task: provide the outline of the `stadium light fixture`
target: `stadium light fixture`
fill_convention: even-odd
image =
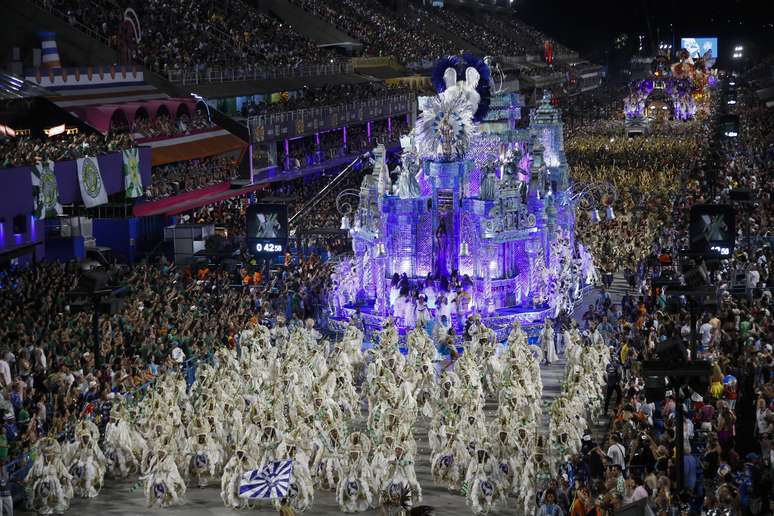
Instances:
[[[189,94],[198,102],[202,102],[204,105],[207,113],[207,117],[209,122],[212,123],[211,115],[209,106],[204,97],[200,95],[193,92]]]

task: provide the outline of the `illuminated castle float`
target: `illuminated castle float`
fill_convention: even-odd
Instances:
[[[412,134],[402,138],[402,165],[395,185],[391,180],[382,146],[374,150],[374,170],[363,179],[359,192],[359,204],[352,221],[343,221],[351,230],[354,258],[339,265],[335,305],[340,319],[347,319],[358,306],[367,325],[379,328],[390,315],[400,328],[414,325],[411,316],[405,316],[404,301],[396,298],[396,288],[421,292],[431,312],[443,291],[450,303],[457,299],[454,319],[459,323],[474,312],[480,314],[486,325],[505,333],[515,318],[528,325],[556,315],[562,308],[571,310],[594,266],[585,251],[577,252],[574,245],[574,207],[567,196],[570,179],[563,146],[563,127],[558,110],[551,105],[548,94],[530,114],[529,128],[516,129],[523,103],[518,93],[490,93],[494,86],[487,63],[470,55],[449,57],[438,64],[434,75],[438,96],[420,100],[421,115]]]

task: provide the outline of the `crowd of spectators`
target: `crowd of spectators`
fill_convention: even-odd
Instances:
[[[136,118],[132,125],[131,130],[133,138],[137,140],[148,138],[171,137],[184,135],[210,128],[215,127],[215,125],[206,114],[198,111],[191,117],[184,115],[180,116],[175,119],[165,116],[159,116],[152,120],[147,118]]]
[[[103,136],[97,133],[79,133],[70,135],[65,134],[44,138],[38,138],[22,136],[4,139],[0,139],[0,153],[3,168],[32,165],[38,162],[50,160],[55,161],[68,160],[91,156],[127,149],[134,146],[133,140],[129,134],[119,133]]]
[[[409,92],[405,88],[389,86],[379,80],[360,83],[329,85],[313,88],[305,88],[293,95],[276,102],[244,103],[241,109],[242,116],[247,117],[305,109],[339,105],[389,97]]]
[[[399,13],[388,9],[376,0],[293,0],[296,4],[354,38],[363,44],[363,56],[392,56],[402,63],[409,63],[422,60],[433,60],[456,49],[456,45],[429,29],[417,10],[410,6],[409,11]]]
[[[209,67],[292,66],[330,62],[339,59],[332,51],[321,49],[302,36],[292,27],[268,13],[256,10],[240,0],[210,1],[192,4],[181,0],[151,0],[147,2],[124,0],[117,2],[121,9],[111,9],[111,0],[49,0],[48,4],[63,12],[70,23],[79,23],[91,27],[118,47],[122,41],[119,31],[123,9],[133,7],[142,21],[143,36],[137,47],[131,49],[133,59],[160,71]],[[542,52],[545,35],[517,19],[484,14],[475,19],[448,8],[430,10],[409,5],[402,11],[393,11],[377,0],[293,0],[302,8],[363,43],[362,54],[366,56],[391,56],[403,63],[427,62],[456,51],[457,44],[431,29],[434,24],[492,55],[518,56]],[[566,49],[555,44],[557,54]]]
[[[595,201],[602,201],[601,215],[605,217],[604,206],[611,205],[616,219],[595,225],[591,219],[590,208],[579,212],[578,235],[593,252],[600,270],[610,272],[636,269],[640,260],[646,257],[658,244],[653,243],[654,234],[661,228],[671,229],[674,224],[672,206],[677,196],[702,169],[711,148],[713,126],[710,114],[705,113],[690,122],[672,122],[657,126],[645,137],[629,138],[624,135],[622,108],[623,90],[612,86],[604,89],[616,95],[611,97],[594,93],[581,95],[588,115],[575,121],[573,128],[565,133],[565,149],[573,180],[581,184],[606,183],[613,185],[610,196]]]
[[[452,33],[458,34],[461,38],[477,47],[488,55],[507,56],[521,56],[527,53],[535,53],[535,49],[540,46],[542,52],[542,40],[530,40],[531,46],[527,48],[521,45],[521,40],[517,40],[511,37],[511,33],[519,33],[511,30],[504,31],[488,23],[482,23],[474,17],[465,15],[461,12],[448,8],[441,9],[433,8],[418,10],[429,23],[433,23]]]
[[[145,188],[145,195],[148,200],[155,200],[202,188],[227,181],[236,177],[238,172],[238,162],[232,157],[225,157],[220,156],[196,160],[192,160],[154,167],[152,171],[152,183]]]
[[[125,8],[134,8],[141,23],[142,37],[136,48],[131,48],[133,61],[142,63],[158,71],[183,70],[216,66],[246,68],[253,66],[296,66],[301,64],[329,62],[336,57],[330,51],[321,49],[298,33],[294,28],[268,13],[262,12],[239,0],[208,1],[191,3],[180,0],[151,0],[144,2],[129,0],[49,0],[49,5],[65,13],[71,23],[77,22],[90,27],[101,33],[117,47],[121,44],[120,28]]]
[[[622,134],[623,112],[623,99],[628,92],[628,86],[624,85],[617,81],[608,79],[598,87],[572,96],[565,96],[559,95],[559,104],[565,124],[565,132],[570,138],[575,137],[578,131],[582,131],[582,135],[603,134]]]
[[[543,55],[545,41],[551,40],[554,48],[554,58],[570,53],[570,49],[550,38],[542,32],[512,16],[497,15],[481,12],[481,25],[488,27],[492,30],[497,30],[502,34],[507,34],[509,42],[507,47],[511,53],[506,53],[502,51],[495,53],[499,55],[520,56],[525,54],[536,55]]]
[[[616,239],[608,249],[613,251],[630,241],[643,255],[625,260],[601,276],[604,287],[610,287],[614,272],[623,272],[628,285],[620,301],[606,288],[600,290],[597,301],[582,315],[582,328],[590,342],[603,342],[609,346],[612,361],[605,372],[605,412],[612,408],[610,427],[601,443],[584,436],[583,450],[571,460],[575,488],[558,479],[549,489],[555,496],[544,495],[545,515],[556,506],[568,514],[607,514],[630,502],[647,497],[656,514],[770,514],[774,508],[770,490],[774,468],[774,389],[771,312],[774,308],[770,286],[772,254],[770,243],[771,186],[774,179],[774,126],[766,109],[747,86],[742,84],[734,111],[740,116],[739,136],[723,139],[716,130],[717,114],[724,97],[718,90],[710,115],[676,131],[678,141],[691,131],[705,139],[688,156],[681,173],[672,179],[674,188],[660,188],[660,195],[650,196],[628,184],[618,186],[630,209],[640,215],[615,229],[626,236]],[[751,210],[736,214],[749,219],[751,239],[740,229],[735,254],[708,269],[707,280],[718,290],[718,304],[699,305],[694,329],[687,299],[657,286],[659,280],[677,279],[696,265],[679,257],[679,251],[688,245],[688,210],[695,204],[730,201],[731,190],[748,187],[756,196]],[[707,378],[684,386],[673,379],[659,394],[647,388],[642,364],[648,360],[667,361],[673,368],[695,358],[709,361]],[[720,174],[710,170],[707,146],[718,148]],[[683,405],[683,441],[679,442],[676,425],[678,406]],[[630,230],[630,226],[644,226],[649,218],[645,211],[660,213],[644,231]],[[740,272],[745,279],[741,291],[730,288]],[[677,470],[682,469],[683,486],[677,486]],[[589,234],[578,233],[579,240],[588,242]],[[678,448],[683,452],[682,465],[677,461]],[[657,138],[670,129],[664,125]]]
[[[54,161],[69,160],[90,156],[94,156],[135,147],[135,141],[150,138],[178,136],[215,126],[203,112],[197,110],[192,117],[184,114],[173,120],[169,117],[159,116],[154,119],[136,118],[131,126],[112,125],[109,134],[104,136],[96,132],[92,133],[80,132],[73,134],[64,133],[59,135],[43,138],[20,136],[0,138],[0,157],[3,168],[29,165],[48,160]]]
[[[661,296],[650,296],[647,281],[634,288],[616,303],[604,289],[583,315],[581,327],[590,342],[605,342],[610,351],[611,362],[605,371],[604,410],[611,415],[610,428],[598,443],[589,432],[584,438],[581,453],[571,459],[574,487],[558,479],[550,489],[565,514],[586,514],[596,508],[598,514],[612,514],[624,505],[644,498],[648,500],[657,515],[688,514],[710,514],[713,509],[719,514],[768,514],[771,477],[771,434],[774,412],[769,405],[774,393],[769,373],[773,364],[770,346],[766,344],[771,331],[762,314],[773,308],[768,299],[751,304],[743,300],[725,299],[718,309],[705,312],[697,323],[698,357],[710,359],[711,370],[704,382],[689,387],[670,384],[658,395],[646,389],[641,365],[648,360],[668,360],[679,367],[681,354],[667,354],[664,342],[684,351],[691,347],[690,315],[685,307],[666,307]],[[684,410],[683,441],[677,440],[676,409],[681,402]],[[678,445],[683,451],[683,488],[679,490],[676,481],[678,465],[676,451]],[[550,505],[548,496],[543,494],[543,506]]]

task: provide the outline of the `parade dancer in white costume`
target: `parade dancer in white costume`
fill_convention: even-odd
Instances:
[[[236,509],[244,509],[249,507],[249,501],[245,498],[239,498],[239,490],[242,476],[246,473],[256,468],[256,464],[248,456],[242,448],[238,448],[235,453],[225,465],[221,481],[221,490],[220,495],[225,507]]]
[[[382,483],[381,488],[382,502],[393,499],[398,492],[403,492],[410,491],[412,495],[412,500],[419,502],[422,500],[422,490],[417,480],[414,467],[414,462],[413,457],[408,449],[411,446],[405,446],[400,444],[394,447],[394,458],[390,462],[386,478]]]
[[[547,487],[549,481],[552,477],[550,465],[547,460],[541,437],[539,437],[532,461],[528,470],[521,480],[520,492],[524,493],[523,505],[524,509],[524,514],[533,514],[537,511],[539,497]]]
[[[316,478],[317,485],[322,489],[332,491],[336,489],[342,476],[342,459],[340,447],[340,436],[337,428],[333,428],[326,434],[321,434],[315,442],[316,450],[311,469]]]
[[[358,444],[349,448],[347,464],[344,468],[344,473],[337,484],[336,499],[340,509],[345,513],[362,512],[369,509],[374,502],[373,481],[371,469],[367,456]]]
[[[446,431],[447,437],[447,441],[441,450],[433,456],[431,463],[431,473],[436,484],[442,485],[451,491],[458,491],[461,487],[464,476],[470,457],[466,445],[458,438],[456,429],[448,428]]]
[[[125,408],[122,405],[113,409],[105,431],[105,453],[108,471],[115,477],[124,478],[128,477],[130,473],[139,471],[141,458],[147,449],[146,441],[139,432],[130,425]]]
[[[154,454],[148,469],[148,473],[141,478],[145,483],[144,491],[148,508],[157,504],[161,507],[167,507],[181,504],[186,490],[186,486],[174,460],[164,448],[160,448]]]
[[[186,450],[186,455],[188,462],[188,471],[190,478],[194,479],[199,487],[206,487],[211,479],[216,478],[219,471],[222,465],[223,453],[222,448],[214,440],[211,436],[203,432],[201,432],[188,439],[188,444]]]
[[[517,470],[522,466],[517,461],[517,450],[513,443],[509,430],[511,424],[509,418],[503,418],[503,425],[493,427],[493,432],[497,437],[492,447],[493,459],[497,466],[497,470],[494,476],[497,487],[497,492],[499,500],[504,503],[507,503],[507,498],[513,491],[517,477]]]
[[[558,362],[559,359],[556,353],[554,333],[551,321],[546,319],[540,335],[540,344],[543,354],[543,359],[547,365]]]
[[[424,327],[432,319],[430,311],[425,297],[422,293],[418,299],[415,311],[416,327]]]
[[[477,449],[475,455],[475,457],[471,460],[467,470],[464,483],[466,487],[466,503],[475,515],[486,514],[491,510],[498,497],[497,488],[498,484],[496,480],[498,466],[486,449]]]
[[[71,459],[69,469],[71,474],[74,491],[77,496],[84,498],[93,498],[98,496],[103,484],[107,461],[99,446],[87,429],[76,434],[77,448],[75,454]]]
[[[293,460],[293,471],[290,488],[289,497],[291,505],[295,510],[302,512],[308,509],[312,505],[314,498],[314,483],[309,468],[310,459],[308,454],[294,444],[292,444],[286,448],[285,456]]]
[[[25,479],[25,487],[27,495],[27,505],[29,509],[41,515],[62,514],[68,509],[73,495],[73,489],[71,483],[72,478],[62,460],[62,451],[60,445],[54,438],[47,437],[38,441],[38,455],[35,460]]]

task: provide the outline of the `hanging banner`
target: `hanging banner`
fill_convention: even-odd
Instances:
[[[108,203],[108,198],[100,172],[98,159],[94,157],[77,158],[77,171],[81,197],[86,207],[89,208]]]
[[[62,207],[59,201],[59,194],[57,182],[54,170],[55,165],[53,161],[38,162],[31,170],[31,175],[33,190],[34,213],[36,218],[41,219],[56,217],[62,215]]]
[[[123,150],[123,167],[125,194],[127,198],[136,198],[143,195],[143,187],[139,163],[139,153],[137,148]]]

